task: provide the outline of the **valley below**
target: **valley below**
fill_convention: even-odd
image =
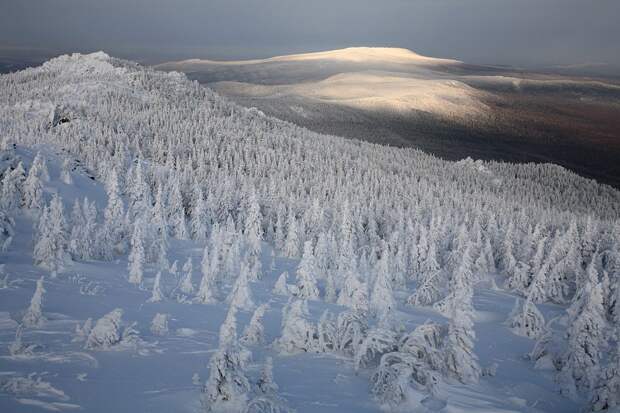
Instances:
[[[448,160],[467,158],[516,162],[548,162],[560,165],[587,177],[616,187],[620,187],[620,83],[614,78],[593,78],[562,74],[537,73],[505,67],[471,65],[453,60],[424,57],[404,49],[382,48],[350,48],[340,50],[244,61],[216,61],[195,59],[158,65],[157,69],[180,71],[243,106],[256,108],[268,115],[289,121],[314,131],[400,147],[414,147]]]

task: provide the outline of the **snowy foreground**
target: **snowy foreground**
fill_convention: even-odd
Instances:
[[[68,411],[113,412],[372,412],[381,410],[415,412],[526,412],[617,411],[620,405],[620,192],[552,165],[514,165],[471,161],[447,162],[411,149],[397,149],[320,135],[236,106],[177,73],[161,73],[98,53],[59,57],[39,67],[0,77],[0,412]]]

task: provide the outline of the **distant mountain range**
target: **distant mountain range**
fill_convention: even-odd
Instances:
[[[167,71],[180,71],[239,103],[317,131],[397,146],[412,146],[451,160],[467,157],[523,162],[553,162],[608,184],[620,187],[620,81],[612,78],[578,76],[570,74],[575,69],[535,72],[506,67],[473,65],[454,60],[425,57],[406,49],[357,47],[337,50],[241,61],[218,61],[194,59],[161,64],[155,67]]]

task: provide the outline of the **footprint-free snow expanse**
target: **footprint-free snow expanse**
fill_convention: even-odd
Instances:
[[[128,282],[127,256],[121,256],[111,262],[75,261],[55,278],[47,271],[33,265],[33,219],[27,211],[15,216],[15,237],[7,251],[0,254],[8,284],[0,290],[0,411],[9,413],[47,411],[124,412],[195,412],[201,410],[201,385],[208,375],[208,361],[218,346],[218,331],[229,307],[224,303],[211,304],[180,303],[169,296],[178,283],[180,274],[162,273],[164,298],[161,302],[147,303],[156,270],[154,266],[147,266],[142,290]],[[475,350],[482,368],[494,376],[483,375],[478,385],[442,384],[437,395],[417,407],[417,411],[468,412],[547,411],[564,412],[579,411],[582,405],[561,396],[553,379],[553,373],[537,370],[525,356],[532,348],[535,341],[514,335],[504,323],[514,304],[515,295],[480,284],[474,290],[476,344]],[[289,298],[271,293],[279,275],[284,271],[294,274],[299,261],[272,255],[270,246],[263,242],[261,255],[263,278],[250,284],[255,304],[269,303],[264,321],[266,345],[250,346],[252,357],[246,370],[251,382],[257,379],[266,356],[273,357],[274,376],[281,397],[297,412],[372,412],[380,410],[369,390],[368,371],[361,369],[356,373],[352,359],[323,353],[281,354],[270,345],[281,335],[282,310]],[[101,210],[105,207],[106,193],[102,184],[89,178],[78,169],[72,172],[73,184],[67,185],[60,180],[61,158],[51,147],[18,148],[15,153],[28,169],[37,151],[41,150],[47,160],[51,180],[43,185],[46,193],[60,193],[67,213],[75,199],[90,198]],[[116,308],[123,309],[123,324],[135,321],[140,338],[130,346],[107,351],[86,351],[83,341],[75,341],[75,327],[91,317],[94,321]],[[36,345],[30,355],[10,356],[9,347],[15,339],[16,330],[35,290],[35,283],[43,275],[44,279],[43,315],[47,319],[39,328],[24,328],[22,343]],[[194,285],[200,281],[200,264],[205,243],[171,240],[168,252],[170,263],[177,261],[179,268],[191,256],[194,264]],[[398,310],[395,317],[406,332],[428,320],[447,321],[432,309],[416,309],[404,305],[406,296],[397,294]],[[165,336],[155,335],[149,330],[155,313],[169,313],[169,331]],[[310,299],[309,308],[312,320],[316,323],[325,309],[338,313],[345,308]],[[548,321],[564,312],[563,307],[547,304],[538,306]],[[241,333],[252,315],[252,311],[238,311],[237,330]]]

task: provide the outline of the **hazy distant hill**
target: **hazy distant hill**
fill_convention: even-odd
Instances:
[[[527,72],[504,67],[476,66],[453,60],[425,57],[405,49],[360,47],[263,59],[228,62],[196,59],[162,64],[159,69],[181,71],[241,104],[318,131],[399,146],[414,146],[448,159],[459,159],[466,156],[524,162],[533,161],[555,162],[582,174],[616,186],[620,184],[620,87],[616,80]]]

